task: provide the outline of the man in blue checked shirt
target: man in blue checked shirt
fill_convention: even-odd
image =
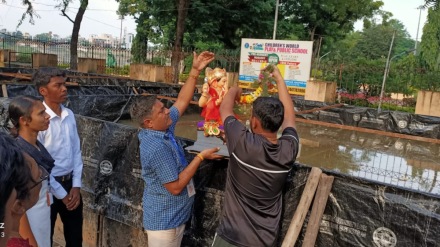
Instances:
[[[177,100],[169,110],[154,96],[139,97],[132,105],[130,111],[131,118],[139,124],[140,130],[138,135],[140,143],[140,157],[142,168],[142,176],[146,184],[143,196],[143,223],[147,233],[149,247],[178,247],[181,243],[186,222],[189,220],[194,199],[195,190],[192,178],[203,159],[217,159],[222,157],[214,153],[220,149],[214,148],[205,150],[200,153],[188,164],[184,156],[184,152],[181,146],[175,141],[174,132],[176,124],[180,116],[184,113],[190,102],[194,93],[197,79],[201,70],[214,60],[214,54],[206,51],[198,55],[194,53],[193,64],[188,79],[180,91]]]

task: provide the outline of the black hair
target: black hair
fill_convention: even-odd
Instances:
[[[147,96],[140,96],[134,99],[134,100],[130,107],[130,115],[132,120],[139,124],[139,126],[143,127],[143,123],[144,119],[152,114],[152,110],[157,98],[155,95],[151,95]]]
[[[30,166],[24,157],[23,153],[18,146],[16,141],[7,133],[0,131],[0,202],[0,222],[4,222],[6,204],[14,188],[17,192],[17,196],[16,199],[24,199],[28,198],[30,194],[29,183],[31,181],[35,182],[31,174]]]
[[[39,91],[40,87],[42,87],[47,86],[47,85],[52,77],[66,77],[66,75],[65,71],[63,71],[57,68],[49,67],[44,67],[46,68],[41,68],[37,70],[33,73],[32,80],[36,87],[37,91]]]
[[[9,118],[12,123],[17,130],[18,132],[19,126],[19,121],[20,117],[23,117],[27,119],[27,120],[31,120],[32,109],[36,101],[40,101],[40,99],[34,96],[28,95],[21,95],[23,96],[18,96],[12,99],[12,101],[10,102],[8,110],[9,114]]]
[[[253,103],[253,108],[252,112],[253,116],[260,120],[262,128],[268,131],[273,132],[277,132],[281,126],[283,122],[284,118],[284,107],[282,103],[278,98],[270,97],[258,97]]]

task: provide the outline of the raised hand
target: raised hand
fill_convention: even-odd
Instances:
[[[198,55],[196,52],[193,53],[194,55],[192,67],[193,68],[199,71],[203,70],[208,64],[214,60],[215,56],[215,54],[211,52],[205,51]]]

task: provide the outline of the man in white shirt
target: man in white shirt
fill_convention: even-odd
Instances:
[[[81,156],[80,143],[75,120],[73,112],[62,105],[67,98],[66,78],[64,73],[58,69],[54,68],[42,68],[34,73],[32,80],[35,84],[38,91],[44,98],[44,104],[46,111],[50,116],[50,124],[48,130],[39,133],[38,140],[44,145],[55,161],[55,165],[51,172],[50,183],[50,189],[53,194],[53,203],[51,206],[51,242],[52,244],[55,222],[58,214],[60,214],[63,224],[66,247],[81,247],[82,243],[83,205],[80,193],[83,164]]]

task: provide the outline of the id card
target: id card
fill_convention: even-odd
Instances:
[[[194,183],[192,178],[189,183],[188,182],[187,187],[188,197],[191,197],[195,195],[196,193]]]
[[[47,206],[51,206],[52,202],[53,204],[53,199],[52,195],[48,190],[46,193]]]

